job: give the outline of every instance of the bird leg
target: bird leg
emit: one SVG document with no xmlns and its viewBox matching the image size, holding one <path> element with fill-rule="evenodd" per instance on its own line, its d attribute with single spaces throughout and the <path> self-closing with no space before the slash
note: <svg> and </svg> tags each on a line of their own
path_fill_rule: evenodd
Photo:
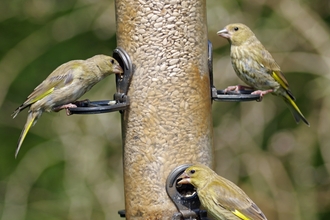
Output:
<svg viewBox="0 0 330 220">
<path fill-rule="evenodd" d="M 257 90 L 252 92 L 251 94 L 254 95 L 260 95 L 260 97 L 259 101 L 262 101 L 264 95 L 269 94 L 267 93 L 271 93 L 274 91 L 271 89 L 267 90 L 263 90 L 265 91 L 261 90 Z"/>
<path fill-rule="evenodd" d="M 238 92 L 244 90 L 253 90 L 253 88 L 248 86 L 240 85 L 237 85 L 233 86 L 228 86 L 224 91 L 224 93 L 226 93 L 230 91 Z"/>
<path fill-rule="evenodd" d="M 70 103 L 60 106 L 57 106 L 53 108 L 53 111 L 57 112 L 63 109 L 67 110 L 66 111 L 67 116 L 71 115 L 71 113 L 69 109 L 70 108 L 77 108 L 77 105 Z"/>
</svg>

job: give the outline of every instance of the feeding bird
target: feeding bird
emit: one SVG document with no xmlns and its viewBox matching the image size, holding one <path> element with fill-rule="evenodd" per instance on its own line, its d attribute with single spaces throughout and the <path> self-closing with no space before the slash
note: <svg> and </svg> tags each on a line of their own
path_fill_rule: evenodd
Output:
<svg viewBox="0 0 330 220">
<path fill-rule="evenodd" d="M 221 220 L 267 220 L 267 218 L 254 202 L 247 196 L 245 192 L 232 182 L 216 174 L 213 170 L 206 166 L 201 164 L 197 164 L 189 167 L 178 178 L 178 184 L 192 184 L 196 189 L 198 197 L 203 207 L 207 209 L 208 213 L 216 219 Z"/>
<path fill-rule="evenodd" d="M 29 108 L 27 120 L 19 138 L 15 157 L 16 157 L 27 134 L 31 126 L 35 125 L 37 121 L 44 112 L 50 112 L 52 111 L 57 112 L 65 108 L 68 116 L 70 113 L 68 108 L 74 108 L 78 106 L 73 103 L 93 87 L 97 83 L 112 73 L 119 74 L 124 73 L 118 62 L 112 57 L 104 55 L 96 55 L 86 60 L 73 60 L 63 64 L 57 68 L 40 84 L 33 91 L 27 98 L 25 102 L 21 105 L 13 112 L 12 117 L 14 118 L 23 110 L 28 107 Z"/>
</svg>

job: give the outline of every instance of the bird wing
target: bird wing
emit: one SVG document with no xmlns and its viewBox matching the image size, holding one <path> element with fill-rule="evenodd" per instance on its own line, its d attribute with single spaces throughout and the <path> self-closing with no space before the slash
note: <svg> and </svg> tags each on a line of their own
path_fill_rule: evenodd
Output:
<svg viewBox="0 0 330 220">
<path fill-rule="evenodd" d="M 289 86 L 288 83 L 283 74 L 281 71 L 276 71 L 272 70 L 274 71 L 271 70 L 271 75 L 281 86 L 282 87 L 286 90 L 289 90 Z"/>
<path fill-rule="evenodd" d="M 213 201 L 218 205 L 231 212 L 238 217 L 244 220 L 266 220 L 266 217 L 253 201 L 238 187 L 233 183 L 224 179 L 219 180 L 211 182 L 209 186 L 210 191 L 213 196 Z M 221 184 L 221 187 L 217 182 L 221 182 L 225 181 L 225 184 Z"/>
<path fill-rule="evenodd" d="M 24 103 L 23 105 L 27 106 L 45 97 L 50 94 L 55 90 L 58 88 L 62 88 L 72 82 L 74 78 L 74 73 L 77 68 L 79 68 L 79 64 L 80 62 L 75 61 L 71 61 L 60 66 L 56 69 L 40 84 L 35 88 L 33 92 L 29 95 L 27 99 Z"/>
<path fill-rule="evenodd" d="M 258 60 L 262 66 L 263 66 L 267 69 L 269 74 L 286 90 L 290 89 L 288 83 L 281 70 L 279 65 L 276 62 L 269 52 L 264 48 L 262 48 L 260 54 L 259 53 L 259 58 Z"/>
<path fill-rule="evenodd" d="M 261 57 L 258 59 L 263 66 L 268 70 L 267 72 L 274 78 L 287 93 L 293 100 L 296 100 L 289 88 L 289 85 L 281 70 L 279 66 L 269 52 L 264 48 L 261 51 Z"/>
</svg>

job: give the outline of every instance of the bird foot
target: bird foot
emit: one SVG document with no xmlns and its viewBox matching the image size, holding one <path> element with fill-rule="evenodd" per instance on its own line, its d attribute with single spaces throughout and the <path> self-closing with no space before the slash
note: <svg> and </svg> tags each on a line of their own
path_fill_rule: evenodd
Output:
<svg viewBox="0 0 330 220">
<path fill-rule="evenodd" d="M 57 112 L 63 109 L 67 110 L 66 111 L 67 116 L 71 115 L 72 114 L 69 109 L 70 108 L 77 108 L 77 105 L 70 103 L 60 106 L 58 106 L 54 108 L 53 107 L 53 111 Z"/>
<path fill-rule="evenodd" d="M 253 90 L 253 88 L 248 86 L 240 85 L 236 85 L 234 86 L 228 86 L 225 90 L 224 88 L 224 93 L 231 92 L 229 91 L 239 92 L 243 90 Z"/>
<path fill-rule="evenodd" d="M 263 90 L 265 91 L 261 90 L 257 90 L 252 92 L 251 94 L 254 95 L 260 95 L 260 97 L 258 101 L 262 101 L 264 95 L 269 94 L 267 93 L 271 93 L 274 91 L 271 89 L 267 90 Z"/>
<path fill-rule="evenodd" d="M 90 103 L 90 100 L 88 99 L 83 99 L 85 100 L 82 100 L 78 101 L 80 100 L 73 102 L 73 103 L 78 106 L 81 107 L 88 107 Z"/>
</svg>

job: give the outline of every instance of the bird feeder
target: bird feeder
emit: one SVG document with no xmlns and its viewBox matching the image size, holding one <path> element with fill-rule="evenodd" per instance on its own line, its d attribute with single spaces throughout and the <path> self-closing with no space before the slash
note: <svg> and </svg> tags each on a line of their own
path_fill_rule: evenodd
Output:
<svg viewBox="0 0 330 220">
<path fill-rule="evenodd" d="M 125 208 L 125 215 L 127 219 L 169 219 L 178 211 L 166 192 L 165 183 L 168 175 L 176 167 L 182 164 L 199 162 L 204 164 L 211 165 L 213 160 L 212 153 L 212 127 L 210 81 L 208 66 L 208 49 L 206 11 L 205 0 L 184 0 L 152 1 L 119 0 L 115 1 L 116 9 L 117 33 L 117 45 L 125 50 L 129 55 L 134 67 L 134 73 L 127 94 L 130 100 L 129 108 L 123 113 L 123 133 Z"/>
<path fill-rule="evenodd" d="M 222 90 L 218 90 L 213 86 L 212 67 L 212 46 L 207 37 L 206 0 L 174 0 L 154 1 L 116 0 L 117 47 L 113 55 L 124 69 L 123 77 L 116 76 L 117 91 L 113 101 L 104 101 L 88 102 L 70 110 L 74 114 L 104 113 L 119 110 L 122 114 L 125 211 L 120 212 L 121 216 L 130 219 L 171 219 L 190 218 L 196 214 L 202 219 L 205 214 L 195 209 L 200 205 L 197 196 L 183 200 L 184 206 L 177 200 L 179 191 L 175 188 L 175 178 L 187 167 L 181 164 L 202 163 L 212 167 L 213 159 L 212 117 L 211 112 L 212 101 L 246 101 L 257 100 L 260 96 L 242 93 L 225 94 Z M 195 208 L 193 213 L 183 207 Z"/>
</svg>

